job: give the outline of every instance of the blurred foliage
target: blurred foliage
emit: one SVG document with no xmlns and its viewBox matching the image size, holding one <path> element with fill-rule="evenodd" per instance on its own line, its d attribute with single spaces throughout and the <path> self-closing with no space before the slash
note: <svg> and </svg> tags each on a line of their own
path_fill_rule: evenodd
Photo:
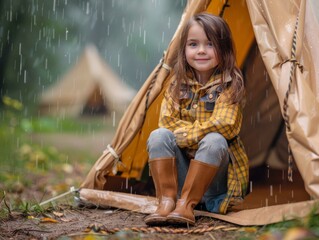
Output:
<svg viewBox="0 0 319 240">
<path fill-rule="evenodd" d="M 264 231 L 266 232 L 265 235 L 270 234 L 275 234 L 284 233 L 287 235 L 289 234 L 297 236 L 297 234 L 304 234 L 299 238 L 302 239 L 319 239 L 319 204 L 317 204 L 309 213 L 305 218 L 298 218 L 298 217 L 294 220 L 286 221 L 284 218 L 282 222 L 281 222 L 274 224 L 266 225 Z"/>
<path fill-rule="evenodd" d="M 126 83 L 138 89 L 159 61 L 177 27 L 187 0 L 120 0 L 116 1 L 88 0 L 77 0 L 73 1 L 63 0 L 48 1 L 44 0 L 1 0 L 0 5 L 0 96 L 7 95 L 20 101 L 25 105 L 24 114 L 35 112 L 38 99 L 41 93 L 50 85 L 61 78 L 77 62 L 87 44 L 92 44 L 97 47 L 101 56 Z"/>
<path fill-rule="evenodd" d="M 86 134 L 105 129 L 105 122 L 98 120 L 83 121 L 74 119 L 59 119 L 44 117 L 40 117 L 26 118 L 21 115 L 24 107 L 20 101 L 4 96 L 2 99 L 4 107 L 0 112 L 1 119 L 0 124 L 0 151 L 1 153 L 0 162 L 0 188 L 3 187 L 10 191 L 17 191 L 22 185 L 27 186 L 31 183 L 26 173 L 35 174 L 45 174 L 54 169 L 61 168 L 56 172 L 65 173 L 73 171 L 73 167 L 70 165 L 72 161 L 67 154 L 59 152 L 57 149 L 48 145 L 31 143 L 29 135 L 33 133 L 53 133 L 51 132 L 67 133 Z M 88 156 L 82 153 L 82 161 L 87 161 Z M 81 160 L 75 152 L 73 157 L 77 159 L 80 164 Z"/>
</svg>

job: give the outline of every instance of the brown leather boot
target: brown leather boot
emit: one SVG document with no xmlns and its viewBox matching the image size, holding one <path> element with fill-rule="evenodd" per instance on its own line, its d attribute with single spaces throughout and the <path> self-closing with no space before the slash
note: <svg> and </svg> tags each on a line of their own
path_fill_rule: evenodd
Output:
<svg viewBox="0 0 319 240">
<path fill-rule="evenodd" d="M 181 198 L 177 202 L 175 210 L 167 216 L 167 222 L 175 224 L 187 224 L 194 225 L 195 223 L 194 208 L 199 202 L 206 191 L 209 185 L 212 181 L 218 169 L 216 166 L 205 163 L 195 160 L 191 160 L 188 172 L 185 181 L 184 185 L 182 189 Z"/>
<path fill-rule="evenodd" d="M 157 210 L 152 214 L 146 217 L 144 221 L 148 225 L 162 225 L 166 222 L 167 218 L 166 218 L 169 213 L 174 210 L 176 205 L 177 191 L 177 177 L 176 158 L 158 158 L 149 160 L 149 165 L 150 169 L 153 179 L 155 187 L 156 192 L 156 196 L 159 200 L 159 204 Z"/>
</svg>

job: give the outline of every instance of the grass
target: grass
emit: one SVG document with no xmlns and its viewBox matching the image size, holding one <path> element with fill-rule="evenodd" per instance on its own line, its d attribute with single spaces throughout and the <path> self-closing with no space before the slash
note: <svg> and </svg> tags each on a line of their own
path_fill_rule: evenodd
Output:
<svg viewBox="0 0 319 240">
<path fill-rule="evenodd" d="M 0 197 L 0 202 L 7 207 L 0 209 L 0 216 L 8 214 L 11 209 L 18 209 L 18 211 L 26 212 L 30 210 L 30 206 L 38 203 L 44 196 L 36 199 L 30 200 L 19 199 L 19 193 L 27 189 L 33 189 L 51 195 L 58 194 L 69 189 L 70 185 L 78 186 L 83 179 L 84 175 L 92 165 L 96 157 L 79 149 L 78 151 L 66 150 L 62 152 L 58 150 L 53 146 L 31 142 L 30 138 L 30 134 L 48 134 L 55 133 L 64 134 L 89 135 L 95 132 L 113 130 L 114 128 L 112 119 L 99 117 L 91 118 L 60 118 L 37 116 L 27 116 L 24 114 L 23 105 L 16 100 L 6 97 L 2 99 L 4 104 L 0 109 Z"/>
<path fill-rule="evenodd" d="M 0 107 L 0 149 L 1 155 L 0 159 L 1 173 L 6 172 L 15 172 L 24 167 L 25 158 L 28 151 L 30 161 L 33 157 L 39 158 L 40 162 L 46 156 L 56 161 L 56 153 L 52 153 L 52 147 L 50 151 L 50 146 L 35 146 L 35 144 L 30 143 L 29 135 L 33 133 L 43 133 L 47 134 L 54 133 L 75 133 L 79 135 L 91 134 L 100 131 L 107 131 L 115 128 L 111 119 L 98 117 L 94 118 L 87 118 L 83 117 L 79 118 L 66 118 L 39 116 L 25 116 L 23 113 L 23 106 L 19 101 L 4 96 L 3 101 L 4 105 L 2 109 Z"/>
</svg>

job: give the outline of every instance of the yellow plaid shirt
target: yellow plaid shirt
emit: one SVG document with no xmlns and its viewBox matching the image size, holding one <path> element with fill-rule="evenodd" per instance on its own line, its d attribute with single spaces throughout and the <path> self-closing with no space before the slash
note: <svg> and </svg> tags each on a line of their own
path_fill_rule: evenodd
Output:
<svg viewBox="0 0 319 240">
<path fill-rule="evenodd" d="M 175 103 L 167 91 L 162 102 L 159 123 L 159 127 L 163 127 L 175 132 L 176 140 L 180 148 L 186 148 L 190 154 L 198 149 L 198 142 L 208 133 L 213 132 L 217 132 L 224 136 L 229 142 L 230 163 L 228 169 L 228 188 L 227 195 L 220 206 L 219 212 L 225 214 L 230 207 L 237 204 L 242 201 L 247 192 L 248 180 L 248 159 L 242 143 L 238 135 L 242 124 L 242 107 L 238 104 L 230 104 L 225 101 L 227 93 L 227 89 L 221 93 L 220 75 L 211 78 L 203 87 L 197 80 L 189 79 L 189 90 L 182 84 L 180 91 L 180 99 L 179 104 Z"/>
</svg>

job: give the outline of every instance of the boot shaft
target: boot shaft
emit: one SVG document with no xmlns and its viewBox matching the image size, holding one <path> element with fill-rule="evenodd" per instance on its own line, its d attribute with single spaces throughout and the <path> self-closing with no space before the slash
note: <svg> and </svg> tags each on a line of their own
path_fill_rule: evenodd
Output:
<svg viewBox="0 0 319 240">
<path fill-rule="evenodd" d="M 152 176 L 156 192 L 156 197 L 160 199 L 161 199 L 162 196 L 173 198 L 176 202 L 177 192 L 177 187 L 178 185 L 177 180 L 177 176 L 176 159 L 174 158 L 158 158 L 154 159 L 150 159 L 149 162 L 150 171 Z"/>
<path fill-rule="evenodd" d="M 181 193 L 181 197 L 186 205 L 191 205 L 192 210 L 198 203 L 208 188 L 208 187 L 212 181 L 218 170 L 216 166 L 192 159 L 190 163 L 188 171 L 183 188 Z"/>
<path fill-rule="evenodd" d="M 218 167 L 195 160 L 191 160 L 189 168 L 182 191 L 181 197 L 177 202 L 175 210 L 168 215 L 167 218 L 168 222 L 179 224 L 189 224 L 194 225 L 195 223 L 194 208 L 200 200 L 206 191 L 209 185 L 212 181 L 218 170 Z"/>
</svg>

